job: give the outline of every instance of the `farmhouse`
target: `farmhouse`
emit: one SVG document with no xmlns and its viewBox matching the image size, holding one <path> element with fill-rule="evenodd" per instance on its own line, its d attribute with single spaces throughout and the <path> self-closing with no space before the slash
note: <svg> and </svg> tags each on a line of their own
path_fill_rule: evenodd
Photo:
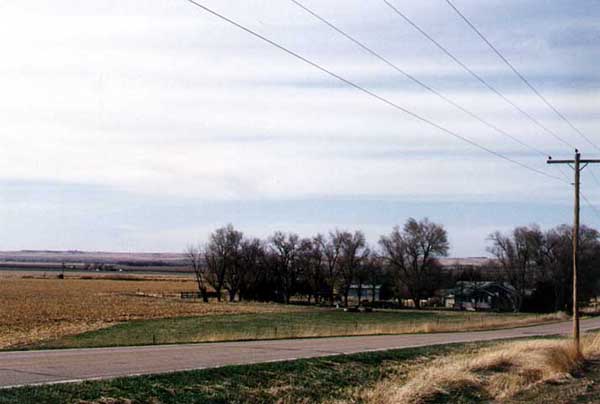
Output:
<svg viewBox="0 0 600 404">
<path fill-rule="evenodd" d="M 380 292 L 381 290 L 381 285 L 374 285 L 356 284 L 352 284 L 349 289 L 349 298 L 355 300 L 361 299 L 360 300 L 366 299 L 374 301 L 377 300 L 381 300 Z"/>
<path fill-rule="evenodd" d="M 514 311 L 516 308 L 516 291 L 511 285 L 505 282 L 470 282 L 462 281 L 457 283 L 453 289 L 448 290 L 444 296 L 444 303 L 445 307 L 459 310 L 478 311 Z"/>
</svg>

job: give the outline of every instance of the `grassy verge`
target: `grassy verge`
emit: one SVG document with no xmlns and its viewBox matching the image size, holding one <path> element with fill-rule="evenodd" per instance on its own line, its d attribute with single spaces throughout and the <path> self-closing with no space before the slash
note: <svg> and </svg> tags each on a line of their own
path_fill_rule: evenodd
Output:
<svg viewBox="0 0 600 404">
<path fill-rule="evenodd" d="M 569 403 L 582 402 L 600 402 L 600 388 L 595 386 L 600 377 L 600 333 L 587 334 L 582 340 L 580 355 L 576 350 L 571 339 L 554 338 L 514 341 L 499 343 L 475 352 L 451 354 L 433 360 L 424 366 L 414 367 L 407 376 L 397 376 L 384 379 L 368 389 L 364 396 L 368 402 L 380 404 L 405 403 L 458 402 L 546 403 L 551 402 Z"/>
<path fill-rule="evenodd" d="M 578 371 L 574 373 L 574 377 L 566 378 L 553 382 L 544 383 L 533 386 L 509 399 L 505 400 L 506 404 L 529 403 L 537 403 L 541 404 L 554 403 L 596 403 L 600 402 L 600 360 L 596 359 L 592 359 L 583 364 Z"/>
<path fill-rule="evenodd" d="M 362 391 L 373 389 L 382 379 L 406 377 L 412 368 L 444 356 L 474 352 L 490 343 L 443 346 L 370 353 L 255 365 L 227 367 L 162 375 L 124 378 L 114 380 L 19 388 L 0 391 L 0 403 L 115 403 L 260 403 L 367 402 Z"/>
<path fill-rule="evenodd" d="M 21 348 L 76 348 L 177 343 L 207 342 L 222 341 L 334 336 L 363 335 L 474 330 L 533 324 L 561 319 L 558 315 L 535 316 L 531 315 L 421 311 L 378 311 L 371 313 L 349 313 L 338 310 L 323 309 L 308 312 L 236 314 L 175 318 L 152 320 L 131 321 L 99 330 L 28 345 Z"/>
<path fill-rule="evenodd" d="M 523 340 L 459 344 L 368 353 L 253 365 L 236 366 L 149 376 L 140 376 L 101 381 L 16 388 L 0 391 L 0 404 L 29 402 L 42 403 L 115 404 L 154 403 L 365 403 L 377 404 L 400 403 L 478 403 L 499 402 L 506 403 L 597 402 L 600 398 L 600 339 L 597 334 L 585 337 L 583 353 L 589 359 L 585 362 L 575 359 L 570 341 L 559 338 L 532 338 Z"/>
</svg>

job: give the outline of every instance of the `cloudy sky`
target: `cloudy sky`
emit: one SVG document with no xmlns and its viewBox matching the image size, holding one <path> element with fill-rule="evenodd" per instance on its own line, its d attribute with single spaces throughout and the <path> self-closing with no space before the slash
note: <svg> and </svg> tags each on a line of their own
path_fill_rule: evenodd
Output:
<svg viewBox="0 0 600 404">
<path fill-rule="evenodd" d="M 488 233 L 534 222 L 545 227 L 571 221 L 572 190 L 568 183 L 548 178 L 493 156 L 363 94 L 202 11 L 185 0 L 21 1 L 0 0 L 0 249 L 74 249 L 132 251 L 181 251 L 187 243 L 204 240 L 212 229 L 230 222 L 249 234 L 263 237 L 279 229 L 307 235 L 335 228 L 364 230 L 371 242 L 412 215 L 443 223 L 449 231 L 453 256 L 484 256 Z M 530 81 L 594 143 L 600 145 L 600 1 L 492 0 L 453 0 L 455 4 Z M 197 0 L 348 79 L 475 142 L 549 174 L 563 177 L 558 166 L 546 166 L 544 157 L 495 132 L 410 81 L 287 0 Z M 423 82 L 523 142 L 555 157 L 572 157 L 572 149 L 545 132 L 475 80 L 379 0 L 301 0 L 306 5 Z M 524 111 L 590 158 L 600 154 L 538 99 L 467 26 L 444 0 L 390 1 Z M 590 202 L 600 203 L 599 167 L 586 168 L 581 182 Z M 583 204 L 583 223 L 600 227 L 600 216 Z"/>
</svg>

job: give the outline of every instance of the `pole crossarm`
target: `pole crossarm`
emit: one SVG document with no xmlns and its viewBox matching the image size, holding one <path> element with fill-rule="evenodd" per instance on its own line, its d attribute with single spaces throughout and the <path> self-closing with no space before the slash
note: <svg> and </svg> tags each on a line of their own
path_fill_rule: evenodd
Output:
<svg viewBox="0 0 600 404">
<path fill-rule="evenodd" d="M 550 158 L 547 160 L 547 164 L 574 164 L 576 160 L 554 160 Z M 600 159 L 582 159 L 578 161 L 582 164 L 599 163 L 600 163 Z"/>
</svg>

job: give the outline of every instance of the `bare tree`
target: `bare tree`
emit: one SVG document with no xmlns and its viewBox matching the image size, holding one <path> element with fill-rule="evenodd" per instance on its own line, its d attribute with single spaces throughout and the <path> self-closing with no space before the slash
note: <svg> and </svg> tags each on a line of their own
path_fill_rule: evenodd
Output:
<svg viewBox="0 0 600 404">
<path fill-rule="evenodd" d="M 378 256 L 375 252 L 371 251 L 371 252 L 363 264 L 362 269 L 360 272 L 360 276 L 361 280 L 364 279 L 365 284 L 367 284 L 371 291 L 371 301 L 375 302 L 377 295 L 377 288 L 380 287 L 383 280 L 383 269 L 381 257 Z M 367 296 L 368 299 L 368 293 Z"/>
<path fill-rule="evenodd" d="M 420 308 L 421 299 L 429 297 L 437 287 L 441 280 L 440 266 L 437 257 L 446 256 L 449 248 L 446 231 L 443 226 L 424 219 L 420 221 L 410 218 L 405 224 L 402 230 L 396 226 L 390 235 L 382 236 L 379 243 L 382 249 L 382 256 L 397 280 L 399 287 L 406 289 L 416 308 Z"/>
<path fill-rule="evenodd" d="M 255 286 L 257 282 L 262 281 L 259 273 L 265 252 L 261 240 L 257 238 L 248 239 L 244 238 L 240 247 L 239 261 L 238 262 L 243 271 L 239 288 L 239 299 L 241 300 L 246 297 L 249 290 Z"/>
<path fill-rule="evenodd" d="M 318 235 L 312 239 L 306 237 L 300 241 L 299 252 L 299 259 L 300 271 L 303 276 L 303 282 L 309 303 L 312 295 L 316 304 L 320 302 L 325 283 L 324 268 L 324 256 L 322 248 L 321 235 Z"/>
<path fill-rule="evenodd" d="M 339 262 L 342 251 L 342 238 L 341 233 L 338 229 L 333 232 L 330 232 L 328 239 L 319 234 L 315 239 L 321 246 L 324 256 L 324 274 L 325 280 L 328 290 L 330 304 L 334 304 L 334 296 L 336 288 L 339 282 Z"/>
<path fill-rule="evenodd" d="M 344 305 L 348 307 L 348 296 L 352 285 L 357 280 L 357 276 L 364 260 L 368 256 L 369 251 L 366 247 L 366 242 L 364 234 L 359 230 L 354 233 L 346 232 L 340 232 L 341 242 L 341 255 L 339 272 L 340 272 L 341 289 L 344 297 Z M 359 285 L 359 302 L 361 291 L 362 285 Z"/>
<path fill-rule="evenodd" d="M 539 276 L 544 282 L 551 285 L 554 293 L 554 304 L 553 311 L 572 310 L 572 226 L 562 225 L 549 230 L 544 233 L 544 244 L 542 248 L 543 262 L 543 267 Z M 580 229 L 579 258 L 579 289 L 582 300 L 596 296 L 598 292 L 598 281 L 600 274 L 597 269 L 600 261 L 600 243 L 598 239 L 600 235 L 596 230 L 582 225 Z"/>
<path fill-rule="evenodd" d="M 544 243 L 541 251 L 543 262 L 543 269 L 540 275 L 542 279 L 551 284 L 554 294 L 554 311 L 567 310 L 567 297 L 570 293 L 570 279 L 572 275 L 572 246 L 571 242 L 572 238 L 572 227 L 564 225 L 550 230 L 544 233 Z"/>
<path fill-rule="evenodd" d="M 300 266 L 298 261 L 299 247 L 299 235 L 292 233 L 286 234 L 282 232 L 275 232 L 271 238 L 269 244 L 272 257 L 272 262 L 274 273 L 277 278 L 282 299 L 285 303 L 289 303 L 298 279 Z"/>
<path fill-rule="evenodd" d="M 234 301 L 246 277 L 247 268 L 242 260 L 243 234 L 240 232 L 234 232 L 236 233 L 231 235 L 229 242 L 230 260 L 230 264 L 225 272 L 224 287 L 227 291 L 229 295 L 229 301 Z"/>
<path fill-rule="evenodd" d="M 225 227 L 220 228 L 211 234 L 205 252 L 205 259 L 208 270 L 208 281 L 215 290 L 219 301 L 221 300 L 221 292 L 225 286 L 230 292 L 230 298 L 232 291 L 237 292 L 238 281 L 239 273 L 238 274 L 239 267 L 237 262 L 239 259 L 239 247 L 244 234 L 239 231 L 235 230 L 233 226 L 230 224 Z"/>
<path fill-rule="evenodd" d="M 194 273 L 198 288 L 204 302 L 208 302 L 208 295 L 206 273 L 206 268 L 203 264 L 203 254 L 201 248 L 198 246 L 189 245 L 184 252 L 185 258 L 189 266 L 190 266 Z"/>
<path fill-rule="evenodd" d="M 529 227 L 525 226 L 515 228 L 510 235 L 504 235 L 499 232 L 492 233 L 488 238 L 492 244 L 488 249 L 496 258 L 506 281 L 510 283 L 516 290 L 515 303 L 515 307 L 518 312 L 522 309 L 523 299 L 527 290 L 534 285 L 536 275 L 543 264 L 542 248 L 544 244 L 544 235 L 538 226 L 533 225 Z"/>
</svg>

